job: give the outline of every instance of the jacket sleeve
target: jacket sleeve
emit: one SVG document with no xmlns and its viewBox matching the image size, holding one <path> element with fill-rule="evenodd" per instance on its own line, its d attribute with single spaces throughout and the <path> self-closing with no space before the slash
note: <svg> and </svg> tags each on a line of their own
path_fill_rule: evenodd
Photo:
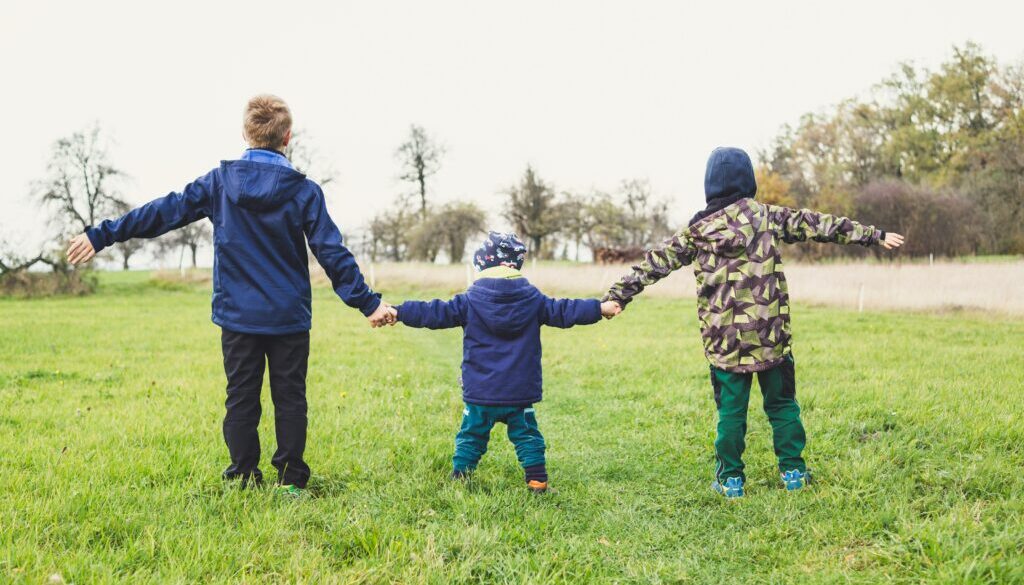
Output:
<svg viewBox="0 0 1024 585">
<path fill-rule="evenodd" d="M 541 313 L 540 318 L 542 324 L 561 328 L 569 328 L 575 325 L 588 325 L 600 321 L 601 317 L 600 301 L 596 299 L 555 299 L 544 297 L 544 302 Z"/>
<path fill-rule="evenodd" d="M 647 251 L 644 260 L 638 265 L 632 267 L 631 271 L 612 286 L 602 300 L 614 300 L 624 308 L 630 301 L 647 287 L 666 277 L 674 271 L 691 263 L 696 255 L 696 247 L 689 229 L 685 228 L 670 239 L 666 240 L 662 246 Z"/>
<path fill-rule="evenodd" d="M 210 216 L 212 212 L 212 193 L 215 188 L 215 170 L 185 186 L 181 193 L 171 193 L 134 209 L 115 220 L 104 220 L 99 226 L 87 228 L 86 233 L 96 253 L 116 242 L 123 242 L 133 238 L 152 238 Z"/>
<path fill-rule="evenodd" d="M 325 197 L 318 187 L 305 212 L 303 228 L 311 250 L 329 278 L 336 293 L 347 305 L 359 309 L 365 317 L 371 315 L 381 303 L 380 295 L 373 292 L 366 284 L 356 261 L 349 249 L 344 245 L 342 235 L 326 209 Z"/>
<path fill-rule="evenodd" d="M 865 246 L 876 244 L 884 237 L 884 233 L 873 226 L 866 226 L 848 218 L 821 213 L 806 209 L 798 209 L 769 205 L 768 210 L 770 225 L 780 239 L 787 243 L 803 242 L 809 239 L 819 242 L 828 242 L 842 244 L 859 244 Z"/>
<path fill-rule="evenodd" d="M 419 328 L 438 329 L 452 328 L 465 325 L 467 310 L 465 296 L 462 294 L 454 296 L 450 301 L 437 300 L 427 301 L 408 301 L 398 306 L 398 320 L 407 326 Z"/>
</svg>

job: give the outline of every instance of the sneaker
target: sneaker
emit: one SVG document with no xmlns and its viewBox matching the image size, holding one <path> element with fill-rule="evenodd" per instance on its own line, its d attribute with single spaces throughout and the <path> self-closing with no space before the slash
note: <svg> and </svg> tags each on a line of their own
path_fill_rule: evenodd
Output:
<svg viewBox="0 0 1024 585">
<path fill-rule="evenodd" d="M 731 477 L 726 479 L 724 485 L 715 480 L 711 486 L 714 491 L 726 498 L 738 498 L 744 495 L 743 479 L 739 477 Z"/>
<path fill-rule="evenodd" d="M 533 493 L 537 494 L 544 493 L 548 491 L 548 482 L 543 482 L 536 480 L 531 480 L 527 482 L 528 489 Z"/>
<path fill-rule="evenodd" d="M 290 484 L 288 485 L 281 485 L 275 486 L 274 491 L 275 495 L 284 498 L 296 500 L 305 498 L 308 495 L 305 489 Z"/>
<path fill-rule="evenodd" d="M 781 479 L 787 492 L 801 489 L 805 487 L 810 483 L 811 479 L 810 471 L 801 472 L 794 469 L 780 474 Z"/>
</svg>

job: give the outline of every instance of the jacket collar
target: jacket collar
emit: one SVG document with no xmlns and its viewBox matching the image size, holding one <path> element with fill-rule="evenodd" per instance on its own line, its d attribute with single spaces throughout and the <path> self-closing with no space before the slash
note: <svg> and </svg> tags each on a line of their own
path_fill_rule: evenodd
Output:
<svg viewBox="0 0 1024 585">
<path fill-rule="evenodd" d="M 294 170 L 294 167 L 284 154 L 276 150 L 259 148 L 250 148 L 245 151 L 239 159 L 249 161 L 283 166 Z"/>
<path fill-rule="evenodd" d="M 523 276 L 519 270 L 508 266 L 497 266 L 485 269 L 477 273 L 474 280 L 487 279 L 487 278 L 504 279 L 514 279 L 523 278 Z"/>
</svg>

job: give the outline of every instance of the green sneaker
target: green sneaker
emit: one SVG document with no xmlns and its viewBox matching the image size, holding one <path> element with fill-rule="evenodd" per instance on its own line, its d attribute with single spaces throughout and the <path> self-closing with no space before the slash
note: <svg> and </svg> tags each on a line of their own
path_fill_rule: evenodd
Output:
<svg viewBox="0 0 1024 585">
<path fill-rule="evenodd" d="M 275 486 L 274 491 L 276 496 L 294 500 L 305 499 L 308 495 L 305 489 L 290 484 L 288 485 L 281 485 Z"/>
</svg>

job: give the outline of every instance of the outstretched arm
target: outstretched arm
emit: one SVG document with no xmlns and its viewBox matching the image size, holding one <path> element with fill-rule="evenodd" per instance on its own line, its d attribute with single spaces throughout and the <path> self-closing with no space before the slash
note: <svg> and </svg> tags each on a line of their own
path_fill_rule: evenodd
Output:
<svg viewBox="0 0 1024 585">
<path fill-rule="evenodd" d="M 426 301 L 408 301 L 396 307 L 398 320 L 407 326 L 420 328 L 437 329 L 451 328 L 465 325 L 466 308 L 466 302 L 464 294 L 458 294 L 449 301 L 438 300 Z"/>
<path fill-rule="evenodd" d="M 328 213 L 323 194 L 318 190 L 306 207 L 304 221 L 304 231 L 311 250 L 329 278 L 336 293 L 347 305 L 358 309 L 371 320 L 371 324 L 375 326 L 385 322 L 392 322 L 387 311 L 388 305 L 382 306 L 380 295 L 375 293 L 367 286 L 356 261 L 349 249 L 344 245 L 342 235 Z"/>
<path fill-rule="evenodd" d="M 562 328 L 569 328 L 575 325 L 586 325 L 598 322 L 602 316 L 602 309 L 601 302 L 596 299 L 555 299 L 544 297 L 544 304 L 541 312 L 540 319 L 542 324 Z"/>
<path fill-rule="evenodd" d="M 840 244 L 857 244 L 865 246 L 880 244 L 888 247 L 895 242 L 887 242 L 887 234 L 873 226 L 867 226 L 845 217 L 816 212 L 808 209 L 798 209 L 769 205 L 768 210 L 770 224 L 778 237 L 787 243 L 803 242 L 809 239 L 819 242 L 828 242 Z M 902 244 L 902 236 L 898 242 Z"/>
<path fill-rule="evenodd" d="M 67 254 L 69 263 L 76 264 L 88 261 L 98 252 L 116 242 L 123 242 L 133 238 L 153 238 L 209 216 L 212 212 L 211 207 L 211 194 L 214 189 L 214 171 L 187 185 L 181 193 L 172 193 L 152 201 L 132 210 L 115 220 L 105 220 L 98 226 L 89 228 L 83 233 L 72 239 Z"/>
<path fill-rule="evenodd" d="M 666 277 L 674 271 L 691 263 L 696 255 L 696 248 L 687 227 L 658 247 L 647 252 L 643 261 L 611 287 L 602 300 L 616 302 L 621 308 L 625 306 L 646 287 Z"/>
</svg>

